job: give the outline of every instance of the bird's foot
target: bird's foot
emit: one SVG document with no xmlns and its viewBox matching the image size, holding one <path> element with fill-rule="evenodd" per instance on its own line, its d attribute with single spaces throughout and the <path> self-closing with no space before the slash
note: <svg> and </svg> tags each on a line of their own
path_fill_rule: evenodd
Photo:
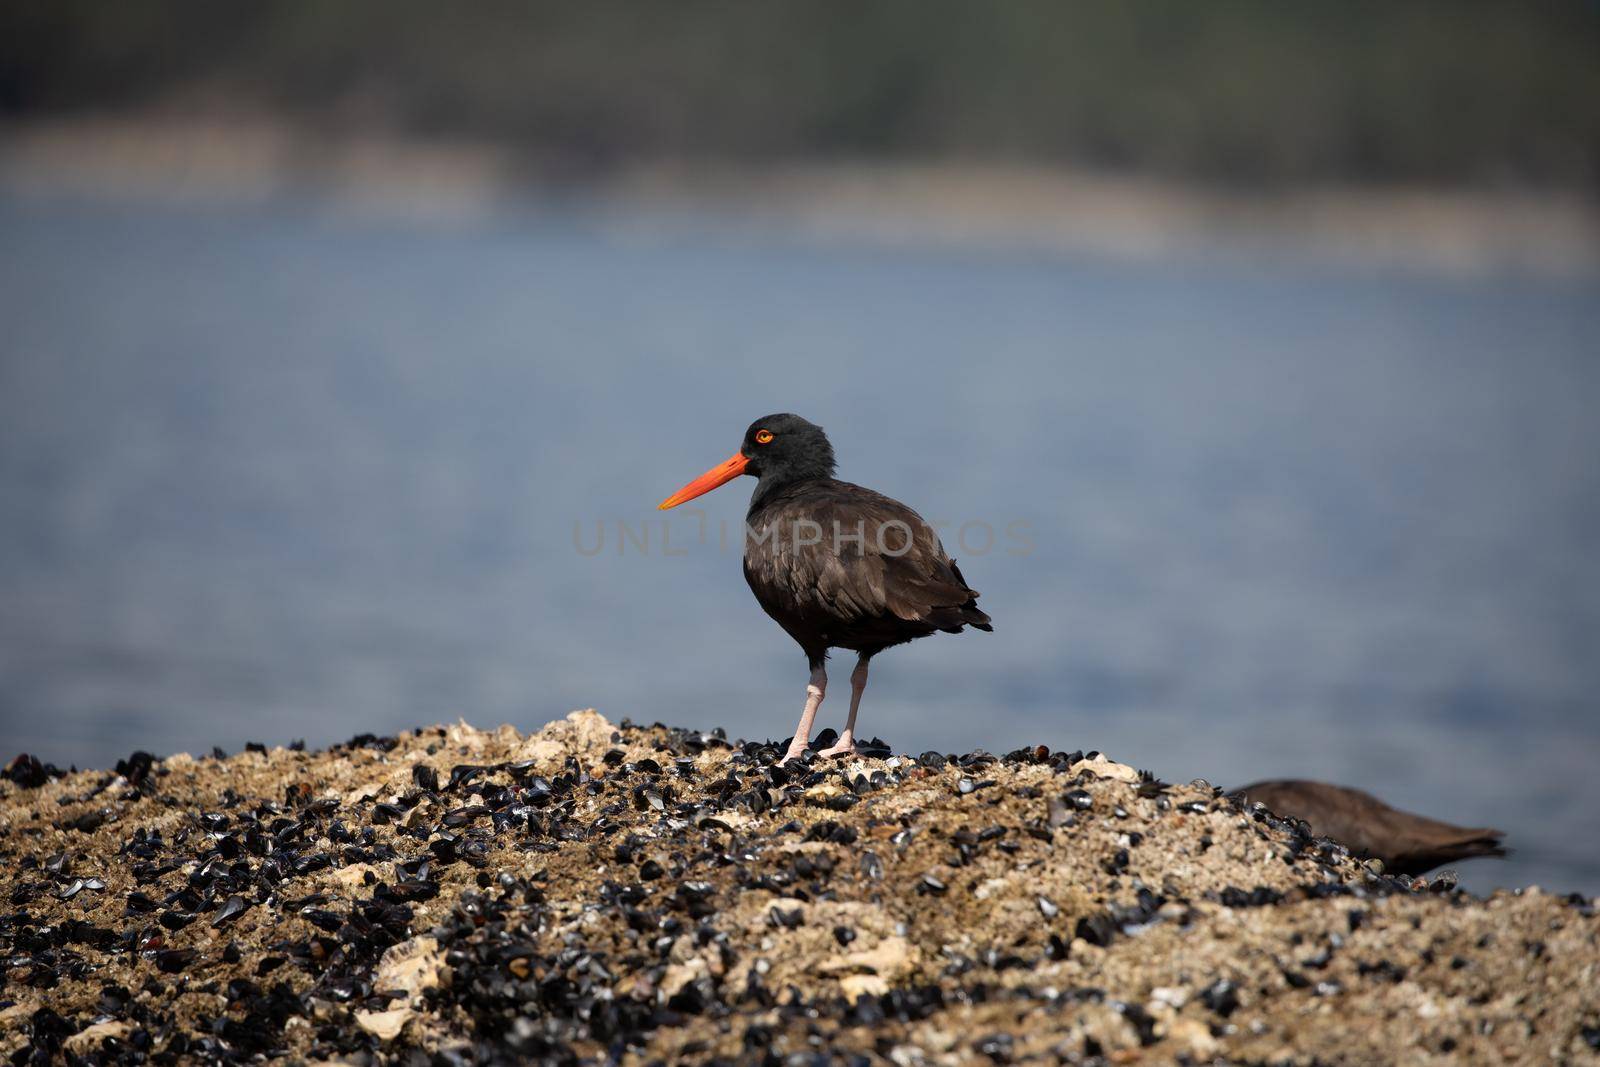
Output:
<svg viewBox="0 0 1600 1067">
<path fill-rule="evenodd" d="M 793 761 L 803 762 L 807 749 L 806 744 L 802 743 L 791 744 L 785 754 L 778 762 L 777 766 L 784 766 Z"/>
<path fill-rule="evenodd" d="M 847 732 L 841 736 L 835 744 L 819 751 L 818 754 L 819 758 L 832 758 L 853 755 L 857 750 L 852 736 Z"/>
</svg>

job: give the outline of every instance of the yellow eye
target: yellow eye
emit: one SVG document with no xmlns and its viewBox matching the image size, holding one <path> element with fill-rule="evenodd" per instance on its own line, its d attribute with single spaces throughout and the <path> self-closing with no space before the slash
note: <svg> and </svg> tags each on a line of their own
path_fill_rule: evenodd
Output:
<svg viewBox="0 0 1600 1067">
<path fill-rule="evenodd" d="M 756 431 L 755 440 L 758 444 L 768 444 L 774 439 L 774 435 L 771 431 L 764 429 Z"/>
</svg>

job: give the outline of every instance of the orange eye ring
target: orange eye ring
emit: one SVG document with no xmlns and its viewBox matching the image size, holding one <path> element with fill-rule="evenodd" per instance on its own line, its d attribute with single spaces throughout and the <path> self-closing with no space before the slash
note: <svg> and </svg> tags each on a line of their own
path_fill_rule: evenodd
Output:
<svg viewBox="0 0 1600 1067">
<path fill-rule="evenodd" d="M 765 445 L 771 442 L 774 438 L 774 434 L 770 431 L 762 428 L 755 433 L 754 438 L 757 443 Z"/>
</svg>

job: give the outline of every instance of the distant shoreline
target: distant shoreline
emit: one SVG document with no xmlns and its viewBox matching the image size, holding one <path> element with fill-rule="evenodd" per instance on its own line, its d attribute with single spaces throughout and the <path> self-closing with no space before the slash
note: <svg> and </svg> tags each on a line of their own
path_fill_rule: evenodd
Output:
<svg viewBox="0 0 1600 1067">
<path fill-rule="evenodd" d="M 1420 188 L 1323 187 L 1252 193 L 1206 189 L 1140 178 L 986 164 L 837 162 L 763 167 L 655 164 L 592 175 L 551 177 L 497 143 L 379 136 L 332 137 L 274 121 L 106 117 L 0 126 L 0 193 L 226 207 L 302 194 L 361 211 L 423 219 L 474 219 L 516 204 L 566 199 L 603 213 L 708 212 L 742 225 L 892 245 L 927 245 L 1093 253 L 1133 261 L 1155 260 L 1196 249 L 1221 249 L 1247 256 L 1296 255 L 1356 266 L 1390 267 L 1466 277 L 1506 273 L 1578 279 L 1600 276 L 1600 202 L 1579 192 L 1489 192 Z"/>
</svg>

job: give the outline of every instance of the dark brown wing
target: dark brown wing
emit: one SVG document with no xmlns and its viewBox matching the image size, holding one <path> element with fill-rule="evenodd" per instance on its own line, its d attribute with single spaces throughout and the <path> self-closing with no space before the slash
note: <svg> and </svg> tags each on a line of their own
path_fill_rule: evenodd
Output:
<svg viewBox="0 0 1600 1067">
<path fill-rule="evenodd" d="M 1316 833 L 1383 860 L 1387 869 L 1395 873 L 1420 874 L 1446 863 L 1483 855 L 1500 856 L 1506 853 L 1500 842 L 1502 834 L 1495 829 L 1462 827 L 1397 809 L 1361 790 L 1303 779 L 1258 782 L 1237 791 L 1253 802 L 1260 802 L 1277 815 L 1303 820 Z"/>
<path fill-rule="evenodd" d="M 818 645 L 872 651 L 937 631 L 959 632 L 965 624 L 992 630 L 988 616 L 975 606 L 977 593 L 968 587 L 931 528 L 911 508 L 879 493 L 848 483 L 820 479 L 777 494 L 749 517 L 744 574 L 758 600 L 807 650 Z"/>
</svg>

